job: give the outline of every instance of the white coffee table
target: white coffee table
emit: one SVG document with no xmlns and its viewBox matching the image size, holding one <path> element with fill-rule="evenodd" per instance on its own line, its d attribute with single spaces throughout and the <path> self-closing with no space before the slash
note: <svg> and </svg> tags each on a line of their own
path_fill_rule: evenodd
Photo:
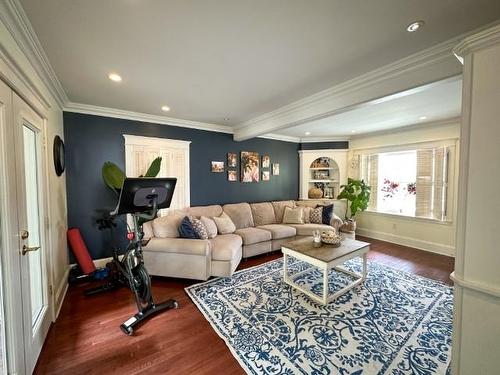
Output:
<svg viewBox="0 0 500 375">
<path fill-rule="evenodd" d="M 367 262 L 367 253 L 371 247 L 369 243 L 346 238 L 339 247 L 323 244 L 320 248 L 313 247 L 312 237 L 307 237 L 302 239 L 296 240 L 286 243 L 282 246 L 284 271 L 284 281 L 294 288 L 300 291 L 319 303 L 327 304 L 350 290 L 361 283 L 366 279 Z M 322 272 L 323 280 L 323 291 L 321 297 L 304 287 L 294 282 L 289 274 L 288 261 L 289 256 L 319 268 Z M 356 280 L 329 296 L 328 280 L 328 276 L 331 269 L 342 272 L 356 278 Z M 363 257 L 363 266 L 361 275 L 338 266 L 346 261 L 358 257 Z M 303 273 L 310 271 L 309 267 L 308 269 L 292 275 L 296 277 Z"/>
</svg>

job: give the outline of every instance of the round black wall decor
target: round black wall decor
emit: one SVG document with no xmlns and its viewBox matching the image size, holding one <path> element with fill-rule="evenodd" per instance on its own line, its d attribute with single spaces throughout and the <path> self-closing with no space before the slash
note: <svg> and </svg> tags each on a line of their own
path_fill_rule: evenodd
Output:
<svg viewBox="0 0 500 375">
<path fill-rule="evenodd" d="M 53 149 L 54 165 L 57 176 L 61 176 L 65 169 L 65 148 L 63 140 L 57 135 L 54 137 Z"/>
</svg>

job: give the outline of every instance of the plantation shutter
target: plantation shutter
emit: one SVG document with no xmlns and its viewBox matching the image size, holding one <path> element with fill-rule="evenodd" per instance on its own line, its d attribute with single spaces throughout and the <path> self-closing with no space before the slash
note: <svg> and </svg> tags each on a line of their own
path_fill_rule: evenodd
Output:
<svg viewBox="0 0 500 375">
<path fill-rule="evenodd" d="M 430 218 L 440 220 L 444 220 L 446 216 L 446 205 L 448 170 L 448 161 L 449 149 L 445 147 L 433 148 L 417 150 L 417 168 L 416 191 L 416 207 L 415 216 Z"/>
<path fill-rule="evenodd" d="M 370 194 L 370 200 L 368 205 L 368 209 L 372 210 L 376 210 L 377 206 L 378 177 L 378 154 L 374 154 L 370 155 L 361 155 L 360 178 L 362 179 L 371 187 Z"/>
</svg>

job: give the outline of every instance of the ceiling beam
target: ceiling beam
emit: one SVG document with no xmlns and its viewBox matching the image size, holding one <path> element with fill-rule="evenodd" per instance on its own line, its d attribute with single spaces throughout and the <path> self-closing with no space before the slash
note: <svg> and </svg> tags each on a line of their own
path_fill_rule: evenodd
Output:
<svg viewBox="0 0 500 375">
<path fill-rule="evenodd" d="M 234 132 L 234 139 L 238 141 L 245 140 L 268 133 L 273 133 L 283 129 L 339 114 L 357 108 L 378 103 L 386 97 L 390 96 L 444 79 L 461 74 L 461 66 L 453 54 L 453 49 L 464 36 L 460 36 L 360 76 L 255 118 L 238 125 Z"/>
</svg>

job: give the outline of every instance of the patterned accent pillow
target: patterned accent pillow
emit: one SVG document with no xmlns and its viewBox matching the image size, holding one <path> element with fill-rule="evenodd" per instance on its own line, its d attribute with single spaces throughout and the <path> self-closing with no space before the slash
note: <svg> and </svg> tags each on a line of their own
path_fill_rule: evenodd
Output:
<svg viewBox="0 0 500 375">
<path fill-rule="evenodd" d="M 208 217 L 202 216 L 201 215 L 200 220 L 204 225 L 206 228 L 208 236 L 209 239 L 215 238 L 217 235 L 217 227 L 214 221 Z"/>
<path fill-rule="evenodd" d="M 193 226 L 190 221 L 188 216 L 187 216 L 182 219 L 182 220 L 178 230 L 181 238 L 195 239 L 199 239 L 198 235 L 197 234 L 194 230 Z"/>
<path fill-rule="evenodd" d="M 328 225 L 330 225 L 332 218 L 334 205 L 332 204 L 324 206 L 323 205 L 322 216 L 322 223 Z"/>
<path fill-rule="evenodd" d="M 310 217 L 310 223 L 318 224 L 322 224 L 322 217 L 323 209 L 322 205 L 311 210 Z"/>
<path fill-rule="evenodd" d="M 197 217 L 189 216 L 189 219 L 192 225 L 195 232 L 198 236 L 200 239 L 204 239 L 204 240 L 208 239 L 208 232 L 206 227 L 201 220 L 196 218 Z"/>
</svg>

